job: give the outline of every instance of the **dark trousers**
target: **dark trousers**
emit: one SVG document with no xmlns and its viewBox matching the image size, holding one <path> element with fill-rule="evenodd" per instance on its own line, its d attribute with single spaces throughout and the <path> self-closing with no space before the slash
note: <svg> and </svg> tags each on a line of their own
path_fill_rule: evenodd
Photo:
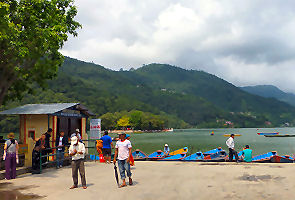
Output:
<svg viewBox="0 0 295 200">
<path fill-rule="evenodd" d="M 40 173 L 40 152 L 38 151 L 33 150 L 32 155 L 32 173 Z"/>
<path fill-rule="evenodd" d="M 78 159 L 80 160 L 72 160 L 72 174 L 74 185 L 74 186 L 78 186 L 78 170 L 79 170 L 81 178 L 82 186 L 86 186 L 85 169 L 84 164 L 84 160 L 82 159 Z"/>
<path fill-rule="evenodd" d="M 232 162 L 233 160 L 233 154 L 235 156 L 235 160 L 238 161 L 239 157 L 238 158 L 238 153 L 234 150 L 230 148 L 229 149 L 229 161 Z"/>
<path fill-rule="evenodd" d="M 16 177 L 16 153 L 8 153 L 6 154 L 5 163 L 5 177 L 7 180 L 11 179 L 15 179 Z"/>
</svg>

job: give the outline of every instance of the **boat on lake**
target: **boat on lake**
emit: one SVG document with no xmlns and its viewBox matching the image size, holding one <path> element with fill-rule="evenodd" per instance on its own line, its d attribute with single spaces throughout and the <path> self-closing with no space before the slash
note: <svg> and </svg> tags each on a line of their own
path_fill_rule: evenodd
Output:
<svg viewBox="0 0 295 200">
<path fill-rule="evenodd" d="M 179 154 L 184 154 L 188 153 L 188 147 L 184 147 L 182 148 L 169 153 L 168 156 L 171 156 Z"/>
<path fill-rule="evenodd" d="M 147 159 L 148 157 L 146 154 L 138 149 L 136 149 L 132 154 L 133 157 L 135 161 L 142 161 Z"/>
<path fill-rule="evenodd" d="M 295 136 L 293 133 L 292 135 L 288 134 L 283 134 L 285 135 L 263 135 L 266 137 L 295 137 Z"/>
<path fill-rule="evenodd" d="M 213 149 L 203 153 L 204 155 L 205 156 L 216 153 L 224 150 L 220 147 Z"/>
<path fill-rule="evenodd" d="M 276 156 L 271 157 L 271 160 L 269 160 L 273 163 L 292 163 L 294 162 L 294 158 L 288 155 L 282 156 L 274 155 Z"/>
<path fill-rule="evenodd" d="M 155 152 L 154 152 L 148 156 L 148 160 L 156 160 L 160 159 L 165 158 L 165 153 L 163 151 L 159 150 Z"/>
<path fill-rule="evenodd" d="M 158 159 L 158 161 L 178 161 L 182 160 L 186 157 L 186 153 L 183 153 L 179 154 L 168 157 L 162 159 Z"/>
<path fill-rule="evenodd" d="M 269 135 L 278 135 L 280 133 L 278 132 L 274 132 L 272 133 L 256 133 L 259 135 L 266 135 L 264 136 Z"/>
<path fill-rule="evenodd" d="M 265 154 L 258 155 L 252 158 L 252 162 L 271 162 L 271 160 L 275 155 L 276 157 L 277 153 L 276 151 L 271 151 L 273 152 L 269 152 Z"/>
<path fill-rule="evenodd" d="M 202 161 L 204 158 L 204 154 L 201 152 L 197 152 L 193 154 L 184 158 L 182 161 Z"/>
<path fill-rule="evenodd" d="M 230 137 L 232 135 L 230 134 L 225 134 L 222 136 L 226 137 Z M 241 134 L 234 134 L 235 137 L 243 136 Z"/>
<path fill-rule="evenodd" d="M 218 151 L 215 153 L 210 154 L 204 157 L 203 161 L 211 162 L 215 161 L 216 162 L 224 162 L 227 158 L 228 157 L 226 152 L 223 150 L 219 150 L 221 151 Z"/>
</svg>

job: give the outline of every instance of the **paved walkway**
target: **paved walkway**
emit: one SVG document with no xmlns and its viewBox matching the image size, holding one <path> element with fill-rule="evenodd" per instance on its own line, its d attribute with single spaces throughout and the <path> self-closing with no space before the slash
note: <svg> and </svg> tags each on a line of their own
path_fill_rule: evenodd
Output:
<svg viewBox="0 0 295 200">
<path fill-rule="evenodd" d="M 295 193 L 293 192 L 295 187 L 295 164 L 263 164 L 199 163 L 165 162 L 137 162 L 133 170 L 134 185 L 118 189 L 115 180 L 113 166 L 99 163 L 89 162 L 86 165 L 86 174 L 88 189 L 85 190 L 81 188 L 71 190 L 68 188 L 72 185 L 71 172 L 71 168 L 67 167 L 57 170 L 49 169 L 45 173 L 38 175 L 25 174 L 12 181 L 0 180 L 0 200 L 8 199 L 3 194 L 10 190 L 17 191 L 20 199 L 28 199 L 24 194 L 32 194 L 32 200 L 36 195 L 43 196 L 43 199 L 57 200 L 61 199 L 65 200 L 110 199 L 135 200 L 176 199 L 214 199 L 245 199 L 249 200 L 264 199 L 295 199 Z"/>
</svg>

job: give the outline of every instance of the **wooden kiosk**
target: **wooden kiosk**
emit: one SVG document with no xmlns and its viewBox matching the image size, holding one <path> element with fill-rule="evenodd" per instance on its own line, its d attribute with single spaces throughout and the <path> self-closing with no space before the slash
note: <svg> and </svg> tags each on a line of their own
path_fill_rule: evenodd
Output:
<svg viewBox="0 0 295 200">
<path fill-rule="evenodd" d="M 69 138 L 71 134 L 75 132 L 75 129 L 79 128 L 82 139 L 88 140 L 88 136 L 86 132 L 86 126 L 87 118 L 94 115 L 85 107 L 79 103 L 55 103 L 53 104 L 29 104 L 19 107 L 0 112 L 1 115 L 19 115 L 20 124 L 19 131 L 19 135 L 20 151 L 27 152 L 26 159 L 28 161 L 26 165 L 29 165 L 29 161 L 31 160 L 31 148 L 29 147 L 34 140 L 39 137 L 49 129 L 47 128 L 52 128 L 53 132 L 51 137 L 52 143 L 51 145 L 53 148 L 55 139 L 58 137 L 60 132 L 63 131 Z"/>
</svg>

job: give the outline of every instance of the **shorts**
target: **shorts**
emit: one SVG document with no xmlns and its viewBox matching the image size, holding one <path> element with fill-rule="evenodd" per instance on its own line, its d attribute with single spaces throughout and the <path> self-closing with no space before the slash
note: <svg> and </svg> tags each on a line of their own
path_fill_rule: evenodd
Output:
<svg viewBox="0 0 295 200">
<path fill-rule="evenodd" d="M 111 156 L 111 148 L 102 148 L 103 156 Z"/>
</svg>

